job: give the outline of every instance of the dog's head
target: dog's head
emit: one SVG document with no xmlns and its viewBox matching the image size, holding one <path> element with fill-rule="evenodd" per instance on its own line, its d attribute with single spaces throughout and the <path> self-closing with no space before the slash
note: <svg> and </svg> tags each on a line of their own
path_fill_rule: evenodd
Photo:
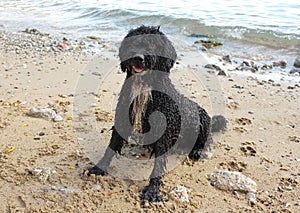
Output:
<svg viewBox="0 0 300 213">
<path fill-rule="evenodd" d="M 165 72 L 169 73 L 174 64 L 177 57 L 176 51 L 172 44 L 166 36 L 160 31 L 159 27 L 152 27 L 142 26 L 135 29 L 130 30 L 123 40 L 119 49 L 119 55 L 121 62 L 121 67 L 122 71 L 127 72 L 127 77 L 136 74 L 142 74 L 150 70 L 156 70 Z"/>
</svg>

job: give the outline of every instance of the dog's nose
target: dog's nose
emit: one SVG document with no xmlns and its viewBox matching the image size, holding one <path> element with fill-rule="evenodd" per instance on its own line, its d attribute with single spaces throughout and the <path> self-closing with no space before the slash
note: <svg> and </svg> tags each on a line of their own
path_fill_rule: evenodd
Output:
<svg viewBox="0 0 300 213">
<path fill-rule="evenodd" d="M 144 60 L 144 55 L 140 54 L 136 54 L 133 58 L 138 61 L 141 62 L 145 61 Z"/>
</svg>

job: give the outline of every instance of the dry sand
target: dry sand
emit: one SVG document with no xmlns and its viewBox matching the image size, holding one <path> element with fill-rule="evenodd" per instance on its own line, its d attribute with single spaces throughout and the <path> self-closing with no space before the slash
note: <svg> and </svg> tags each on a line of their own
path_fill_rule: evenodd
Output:
<svg viewBox="0 0 300 213">
<path fill-rule="evenodd" d="M 105 147 L 109 141 L 117 95 L 125 76 L 118 70 L 115 48 L 109 48 L 95 56 L 71 51 L 56 51 L 38 52 L 33 48 L 18 49 L 11 45 L 1 47 L 0 54 L 0 212 L 296 212 L 300 212 L 300 88 L 291 83 L 266 81 L 260 81 L 252 77 L 232 74 L 228 76 L 215 76 L 209 81 L 217 86 L 210 88 L 206 87 L 208 81 L 205 76 L 209 75 L 192 52 L 182 52 L 180 64 L 175 68 L 171 76 L 178 89 L 207 109 L 211 115 L 216 110 L 223 110 L 228 121 L 227 130 L 216 138 L 214 144 L 214 154 L 211 159 L 193 163 L 187 160 L 165 175 L 162 190 L 163 202 L 141 206 L 139 195 L 144 186 L 148 185 L 148 180 L 130 181 L 108 175 L 103 177 L 87 177 L 82 173 L 93 164 L 90 159 L 91 152 L 81 141 L 78 128 L 74 128 L 74 120 L 73 105 L 78 93 L 78 82 L 93 63 L 91 59 L 109 64 L 94 67 L 93 80 L 100 79 L 99 73 L 103 72 L 103 67 L 111 66 L 106 76 L 102 76 L 101 88 L 95 88 L 94 103 L 90 105 L 89 115 L 97 118 L 96 124 L 101 134 L 92 136 L 96 141 L 99 136 Z M 207 175 L 220 169 L 240 172 L 257 182 L 256 202 L 250 202 L 247 195 L 230 191 L 222 191 L 210 185 Z M 46 107 L 53 108 L 65 119 L 60 122 L 26 116 L 26 112 L 33 107 Z M 182 185 L 188 189 L 189 202 L 184 202 L 169 193 L 178 185 Z M 206 73 L 199 79 L 196 71 Z M 5 39 L 0 37 L 1 44 L 6 43 Z"/>
</svg>

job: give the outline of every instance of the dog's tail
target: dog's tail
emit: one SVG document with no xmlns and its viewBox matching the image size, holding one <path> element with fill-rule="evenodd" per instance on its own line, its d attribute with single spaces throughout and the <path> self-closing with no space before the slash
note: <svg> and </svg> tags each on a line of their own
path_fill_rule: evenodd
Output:
<svg viewBox="0 0 300 213">
<path fill-rule="evenodd" d="M 212 117 L 211 124 L 212 122 L 211 128 L 211 132 L 218 132 L 223 131 L 227 128 L 226 127 L 227 122 L 225 117 L 221 115 L 216 115 Z"/>
</svg>

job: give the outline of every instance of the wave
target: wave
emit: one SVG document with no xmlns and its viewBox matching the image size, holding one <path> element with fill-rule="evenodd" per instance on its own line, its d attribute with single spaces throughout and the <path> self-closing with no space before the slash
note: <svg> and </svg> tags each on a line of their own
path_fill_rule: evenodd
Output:
<svg viewBox="0 0 300 213">
<path fill-rule="evenodd" d="M 231 40 L 238 40 L 259 45 L 265 45 L 276 48 L 300 48 L 300 35 L 295 33 L 284 33 L 277 31 L 273 30 L 269 30 L 239 26 L 222 26 L 206 25 L 200 20 L 184 18 L 178 18 L 170 16 L 160 15 L 148 15 L 140 16 L 136 15 L 133 17 L 129 17 L 121 21 L 116 23 L 117 26 L 122 26 L 126 25 L 132 27 L 138 26 L 142 24 L 147 25 L 160 25 L 167 33 L 176 34 L 181 34 L 187 36 L 197 37 L 197 35 L 203 35 L 204 37 Z"/>
<path fill-rule="evenodd" d="M 276 48 L 300 48 L 300 40 L 299 27 L 292 32 L 294 28 L 287 26 L 278 26 L 273 22 L 267 25 L 263 22 L 259 23 L 245 25 L 246 22 L 241 22 L 241 26 L 237 26 L 236 22 L 224 24 L 224 20 L 219 19 L 219 22 L 208 20 L 213 20 L 213 11 L 206 11 L 207 14 L 201 18 L 195 18 L 195 15 L 183 14 L 178 12 L 174 5 L 169 8 L 174 10 L 174 13 L 161 10 L 156 12 L 153 7 L 158 7 L 154 3 L 146 1 L 142 2 L 143 7 L 134 9 L 130 7 L 118 6 L 116 1 L 114 4 L 90 0 L 88 1 L 68 1 L 64 0 L 56 1 L 43 0 L 38 2 L 33 0 L 27 0 L 22 5 L 18 0 L 0 2 L 1 9 L 0 10 L 0 20 L 2 19 L 3 23 L 0 22 L 0 26 L 4 24 L 8 29 L 10 24 L 13 29 L 17 27 L 11 23 L 18 23 L 20 28 L 32 27 L 63 32 L 76 35 L 96 34 L 108 39 L 124 35 L 124 31 L 140 25 L 159 25 L 168 34 L 190 37 L 193 35 L 202 35 L 206 37 L 227 40 L 231 40 L 252 43 L 258 45 L 265 45 Z M 113 30 L 114 34 L 106 33 L 108 29 Z M 254 18 L 258 16 L 262 17 L 263 15 L 256 14 Z M 236 16 L 240 12 L 234 12 Z M 9 8 L 4 10 L 5 6 Z"/>
</svg>

